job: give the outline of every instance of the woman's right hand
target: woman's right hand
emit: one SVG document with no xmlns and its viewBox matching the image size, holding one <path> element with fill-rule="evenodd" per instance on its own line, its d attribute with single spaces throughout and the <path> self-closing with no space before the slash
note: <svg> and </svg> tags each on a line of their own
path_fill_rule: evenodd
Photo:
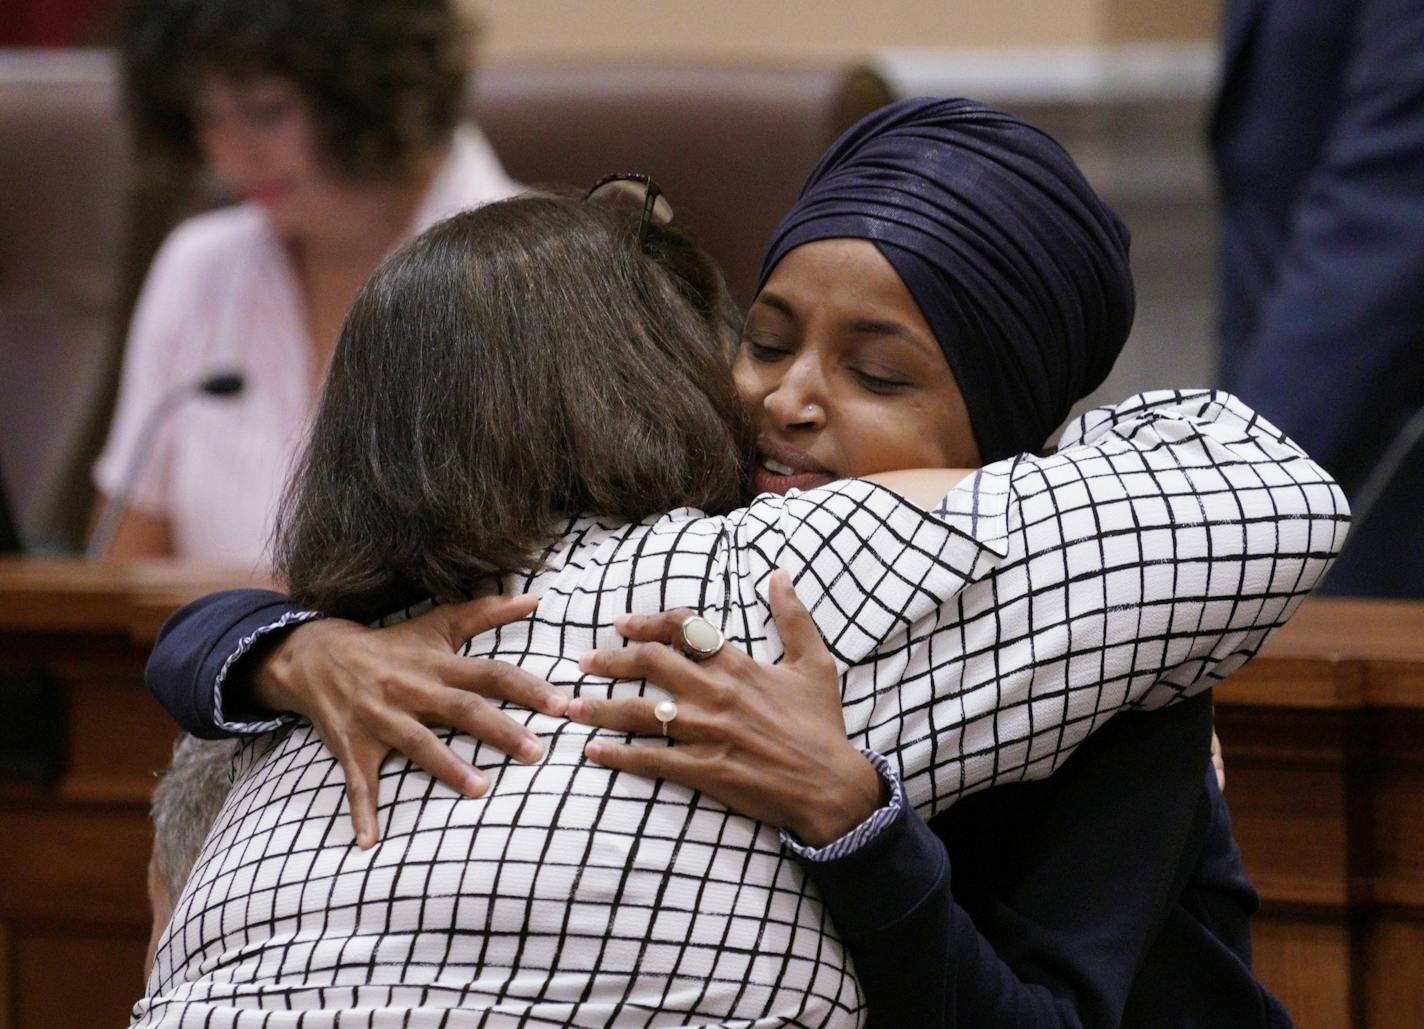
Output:
<svg viewBox="0 0 1424 1029">
<path fill-rule="evenodd" d="M 369 848 L 380 838 L 376 807 L 380 766 L 391 750 L 398 751 L 438 780 L 468 796 L 480 796 L 489 786 L 488 776 L 459 758 L 427 726 L 452 726 L 524 762 L 538 761 L 544 751 L 537 737 L 490 701 L 504 700 L 551 715 L 563 715 L 571 698 L 551 685 L 511 663 L 458 656 L 455 652 L 472 636 L 530 615 L 537 603 L 536 597 L 486 597 L 461 604 L 443 605 L 396 625 L 375 630 L 340 618 L 312 621 L 293 630 L 253 669 L 251 687 L 257 702 L 270 709 L 304 715 L 342 766 L 358 846 Z"/>
<path fill-rule="evenodd" d="M 769 606 L 784 647 L 784 660 L 774 664 L 757 661 L 734 646 L 724 646 L 711 658 L 696 664 L 673 646 L 690 611 L 683 609 L 648 615 L 628 615 L 614 621 L 629 646 L 591 651 L 581 658 L 582 670 L 614 679 L 643 679 L 674 696 L 679 709 L 672 723 L 662 724 L 654 714 L 657 697 L 580 698 L 568 709 L 571 720 L 621 733 L 664 734 L 676 746 L 642 746 L 595 737 L 584 750 L 589 759 L 606 767 L 652 778 L 664 778 L 704 793 L 739 813 L 791 831 L 804 844 L 820 847 L 848 833 L 886 802 L 882 780 L 860 749 L 847 739 L 837 665 L 786 572 L 778 570 L 770 577 Z"/>
</svg>

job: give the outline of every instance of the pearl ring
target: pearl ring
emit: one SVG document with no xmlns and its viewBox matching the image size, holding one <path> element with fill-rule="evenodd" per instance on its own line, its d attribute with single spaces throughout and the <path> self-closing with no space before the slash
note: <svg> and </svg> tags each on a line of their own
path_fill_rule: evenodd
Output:
<svg viewBox="0 0 1424 1029">
<path fill-rule="evenodd" d="M 663 736 L 668 736 L 667 726 L 678 716 L 678 706 L 673 700 L 665 700 L 657 703 L 653 710 L 654 716 L 661 724 Z"/>
</svg>

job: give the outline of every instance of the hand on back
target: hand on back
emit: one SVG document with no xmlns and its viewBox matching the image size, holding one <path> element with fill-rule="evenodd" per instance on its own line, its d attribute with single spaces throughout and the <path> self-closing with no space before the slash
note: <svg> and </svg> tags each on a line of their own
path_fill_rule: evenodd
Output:
<svg viewBox="0 0 1424 1029">
<path fill-rule="evenodd" d="M 856 827 L 883 803 L 881 780 L 867 759 L 846 737 L 837 668 L 807 609 L 799 602 L 788 575 L 780 570 L 770 578 L 771 612 L 785 648 L 784 660 L 777 664 L 760 663 L 730 644 L 698 664 L 672 646 L 691 611 L 677 610 L 651 615 L 628 615 L 614 623 L 631 644 L 623 648 L 589 652 L 580 663 L 584 671 L 619 679 L 644 679 L 673 695 L 677 705 L 676 717 L 666 726 L 673 745 L 658 747 L 594 739 L 584 751 L 591 761 L 642 776 L 669 780 L 702 791 L 737 812 L 791 831 L 805 843 L 821 847 Z M 567 712 L 572 720 L 620 732 L 657 735 L 664 728 L 654 713 L 658 697 L 610 699 L 575 698 Z"/>
<path fill-rule="evenodd" d="M 427 726 L 452 726 L 522 761 L 537 761 L 544 751 L 537 737 L 491 702 L 504 700 L 552 715 L 564 714 L 569 696 L 517 666 L 503 662 L 460 656 L 455 652 L 475 634 L 529 616 L 538 601 L 533 597 L 490 597 L 459 604 L 443 605 L 397 625 L 375 630 L 340 619 L 319 620 L 299 627 L 281 642 L 254 672 L 253 688 L 258 701 L 270 709 L 294 711 L 308 718 L 342 767 L 358 844 L 367 848 L 379 840 L 376 804 L 381 763 L 393 750 L 403 754 L 435 778 L 468 796 L 481 796 L 489 786 L 489 778 L 456 755 Z"/>
<path fill-rule="evenodd" d="M 543 754 L 537 737 L 491 702 L 502 700 L 616 731 L 658 735 L 663 725 L 651 714 L 656 699 L 575 700 L 515 665 L 455 653 L 469 638 L 532 613 L 535 598 L 493 598 L 442 606 L 395 626 L 375 630 L 339 618 L 311 622 L 290 633 L 255 671 L 254 692 L 264 707 L 303 714 L 342 766 L 358 844 L 368 848 L 380 838 L 376 812 L 380 765 L 395 750 L 442 782 L 472 798 L 484 794 L 490 780 L 440 741 L 429 725 L 452 726 L 522 761 L 537 761 Z M 629 647 L 589 653 L 581 663 L 585 671 L 620 679 L 644 679 L 676 696 L 680 710 L 669 732 L 677 746 L 661 748 L 595 740 L 586 751 L 591 760 L 632 773 L 675 781 L 706 793 L 740 813 L 789 829 L 810 845 L 828 843 L 864 820 L 882 801 L 882 784 L 867 759 L 846 739 L 835 663 L 785 573 L 777 572 L 771 582 L 772 613 L 787 651 L 781 664 L 763 664 L 730 646 L 698 665 L 670 646 L 689 611 L 627 616 L 617 624 Z"/>
</svg>

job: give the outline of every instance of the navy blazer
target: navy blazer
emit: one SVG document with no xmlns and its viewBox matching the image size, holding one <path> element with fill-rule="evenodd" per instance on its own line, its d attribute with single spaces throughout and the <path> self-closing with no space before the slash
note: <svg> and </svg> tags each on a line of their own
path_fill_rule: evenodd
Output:
<svg viewBox="0 0 1424 1029">
<path fill-rule="evenodd" d="M 1221 189 L 1220 335 L 1222 384 L 1280 427 L 1338 479 L 1353 503 L 1386 448 L 1424 404 L 1424 3 L 1413 0 L 1232 0 L 1227 9 L 1224 77 L 1212 120 L 1211 138 Z M 1359 518 L 1343 553 L 1324 583 L 1324 592 L 1424 597 L 1424 444 L 1414 448 L 1373 510 Z"/>
</svg>

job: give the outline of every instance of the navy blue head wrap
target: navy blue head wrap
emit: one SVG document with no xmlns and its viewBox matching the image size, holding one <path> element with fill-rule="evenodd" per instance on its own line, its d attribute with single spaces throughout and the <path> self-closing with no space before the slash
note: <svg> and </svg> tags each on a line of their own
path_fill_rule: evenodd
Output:
<svg viewBox="0 0 1424 1029">
<path fill-rule="evenodd" d="M 799 245 L 832 237 L 869 239 L 896 269 L 936 337 L 963 393 L 983 461 L 1039 450 L 1076 402 L 1104 381 L 1128 335 L 1134 312 L 1134 291 L 1128 260 L 1129 232 L 1096 194 L 1066 152 L 1049 136 L 1006 113 L 969 100 L 920 98 L 901 101 L 876 111 L 846 132 L 823 157 L 775 234 L 762 265 L 759 290 L 782 257 Z"/>
</svg>

